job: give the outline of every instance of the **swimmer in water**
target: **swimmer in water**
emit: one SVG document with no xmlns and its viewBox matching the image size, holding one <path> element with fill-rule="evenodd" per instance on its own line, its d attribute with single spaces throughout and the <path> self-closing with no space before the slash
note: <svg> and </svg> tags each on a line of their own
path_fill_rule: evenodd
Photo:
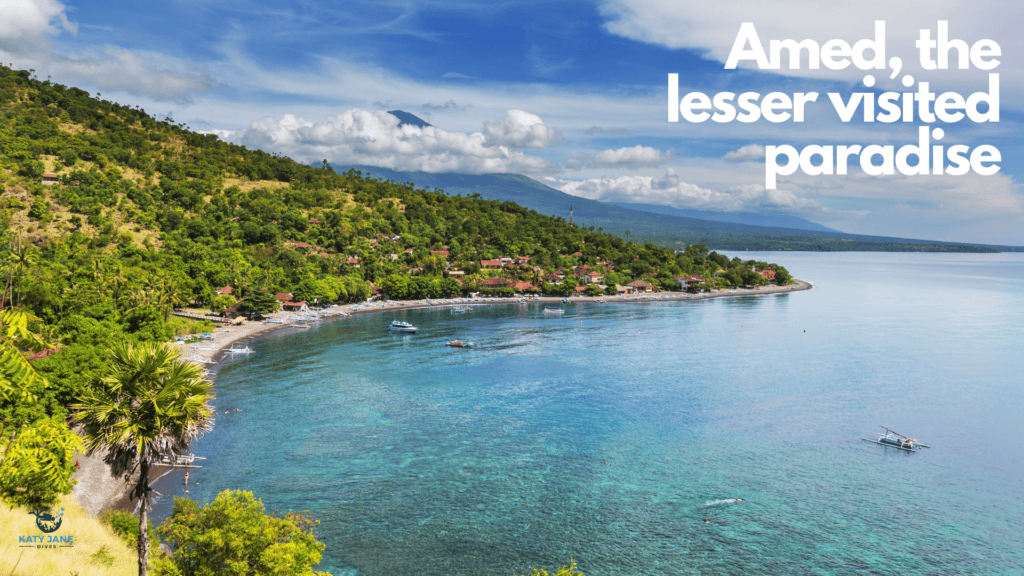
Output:
<svg viewBox="0 0 1024 576">
<path fill-rule="evenodd" d="M 706 518 L 704 518 L 704 523 L 706 524 L 710 524 L 713 523 Z"/>
</svg>

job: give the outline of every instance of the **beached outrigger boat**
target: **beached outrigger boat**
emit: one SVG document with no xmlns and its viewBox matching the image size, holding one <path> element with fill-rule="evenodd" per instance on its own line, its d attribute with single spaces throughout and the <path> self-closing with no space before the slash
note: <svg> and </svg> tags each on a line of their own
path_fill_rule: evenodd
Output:
<svg viewBox="0 0 1024 576">
<path fill-rule="evenodd" d="M 903 450 L 914 452 L 921 448 L 931 448 L 929 446 L 918 443 L 915 439 L 896 433 L 888 428 L 880 425 L 881 428 L 885 429 L 886 433 L 878 433 L 878 440 L 866 438 L 861 439 L 885 446 L 892 447 Z"/>
<path fill-rule="evenodd" d="M 452 347 L 465 348 L 470 348 L 474 346 L 473 342 L 462 342 L 457 340 L 455 341 L 450 341 L 446 342 L 446 346 Z"/>
<path fill-rule="evenodd" d="M 414 333 L 419 329 L 413 326 L 409 323 L 395 320 L 392 324 L 388 326 L 388 331 L 407 333 Z"/>
</svg>

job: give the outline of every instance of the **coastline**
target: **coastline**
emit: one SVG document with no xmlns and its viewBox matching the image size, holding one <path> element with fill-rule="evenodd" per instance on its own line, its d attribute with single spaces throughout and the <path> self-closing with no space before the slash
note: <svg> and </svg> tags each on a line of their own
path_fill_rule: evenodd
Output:
<svg viewBox="0 0 1024 576">
<path fill-rule="evenodd" d="M 280 329 L 295 328 L 289 321 L 302 314 L 295 313 L 275 312 L 267 317 L 285 321 L 281 324 L 262 321 L 245 321 L 240 324 L 217 328 L 213 341 L 202 341 L 198 344 L 181 344 L 183 359 L 195 361 L 214 374 L 221 360 L 229 354 L 228 350 L 235 344 L 252 341 Z M 682 292 L 662 292 L 624 296 L 573 296 L 566 298 L 573 304 L 641 304 L 655 302 L 684 301 L 695 301 L 719 298 L 760 296 L 809 290 L 815 287 L 810 282 L 794 279 L 792 285 L 760 287 L 752 289 L 714 290 L 708 293 L 690 294 Z M 462 305 L 477 306 L 522 303 L 557 304 L 564 302 L 562 297 L 539 296 L 521 298 L 489 298 L 473 299 L 463 298 L 428 300 L 429 299 L 345 304 L 330 309 L 333 316 L 328 316 L 325 320 L 334 321 L 349 316 L 400 310 L 448 307 Z"/>
<path fill-rule="evenodd" d="M 80 469 L 73 476 L 78 482 L 71 493 L 82 507 L 95 516 L 108 509 L 133 511 L 134 505 L 127 498 L 128 488 L 123 479 L 113 477 L 101 454 L 90 456 L 79 454 Z M 212 341 L 201 341 L 199 347 L 208 349 L 198 350 L 194 344 L 181 344 L 183 359 L 196 362 L 207 371 L 208 378 L 213 381 L 221 361 L 230 354 L 229 349 L 233 344 L 248 343 L 280 329 L 297 329 L 290 323 L 269 323 L 265 321 L 247 321 L 240 324 L 218 329 Z M 811 283 L 794 278 L 794 283 L 786 286 L 761 287 L 753 289 L 715 290 L 709 293 L 691 294 L 679 292 L 664 292 L 630 296 L 568 297 L 568 301 L 574 304 L 639 304 L 676 301 L 697 301 L 718 298 L 761 296 L 809 290 L 815 286 Z M 327 319 L 333 321 L 345 318 L 339 312 L 349 316 L 400 310 L 449 307 L 459 305 L 477 306 L 521 303 L 523 299 L 507 298 L 453 299 L 396 301 L 347 304 L 330 309 L 335 315 Z M 525 298 L 526 303 L 553 304 L 563 303 L 562 297 Z M 276 312 L 268 317 L 284 320 L 294 317 L 295 313 Z M 152 482 L 174 470 L 168 469 L 152 476 Z"/>
</svg>

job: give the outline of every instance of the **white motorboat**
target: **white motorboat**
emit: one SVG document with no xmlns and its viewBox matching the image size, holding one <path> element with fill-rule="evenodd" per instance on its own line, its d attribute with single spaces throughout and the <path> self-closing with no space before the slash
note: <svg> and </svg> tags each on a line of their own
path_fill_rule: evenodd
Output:
<svg viewBox="0 0 1024 576">
<path fill-rule="evenodd" d="M 388 326 L 388 330 L 393 332 L 408 333 L 414 333 L 419 329 L 406 322 L 399 321 L 395 320 L 392 324 Z"/>
<path fill-rule="evenodd" d="M 557 314 L 562 314 L 564 313 L 564 309 L 558 307 L 546 306 L 543 311 L 544 313 Z"/>
</svg>

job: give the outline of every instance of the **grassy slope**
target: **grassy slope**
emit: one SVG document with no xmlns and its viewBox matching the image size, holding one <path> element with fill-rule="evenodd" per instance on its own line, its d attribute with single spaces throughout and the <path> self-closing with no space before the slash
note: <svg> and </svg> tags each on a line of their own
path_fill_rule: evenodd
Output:
<svg viewBox="0 0 1024 576">
<path fill-rule="evenodd" d="M 138 568 L 136 551 L 130 547 L 107 526 L 81 508 L 71 496 L 65 496 L 56 508 L 64 508 L 63 524 L 53 535 L 74 535 L 74 547 L 50 549 L 19 548 L 18 535 L 44 535 L 35 524 L 35 517 L 25 508 L 10 509 L 0 505 L 0 574 L 18 576 L 69 576 L 75 574 L 79 576 L 129 576 L 137 573 Z M 93 557 L 104 547 L 113 558 L 113 564 L 108 566 Z"/>
</svg>

